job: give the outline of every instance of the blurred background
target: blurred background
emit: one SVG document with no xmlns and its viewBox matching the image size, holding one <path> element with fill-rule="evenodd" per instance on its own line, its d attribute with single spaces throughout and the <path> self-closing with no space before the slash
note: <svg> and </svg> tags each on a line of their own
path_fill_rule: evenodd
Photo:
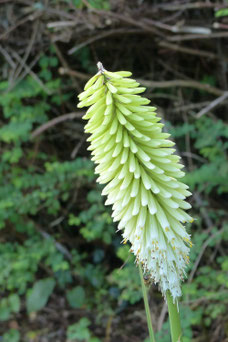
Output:
<svg viewBox="0 0 228 342">
<path fill-rule="evenodd" d="M 146 95 L 157 108 L 167 131 L 171 133 L 187 173 L 184 179 L 193 193 L 191 214 L 196 221 L 187 228 L 192 234 L 193 245 L 187 279 L 183 285 L 183 296 L 180 308 L 184 333 L 184 342 L 221 342 L 228 341 L 228 259 L 226 255 L 228 237 L 227 204 L 228 183 L 227 179 L 228 95 L 227 69 L 228 65 L 228 1 L 203 1 L 179 0 L 173 1 L 125 0 L 0 0 L 0 227 L 0 342 L 71 342 L 75 341 L 94 342 L 144 342 L 148 335 L 138 273 L 128 245 L 120 245 L 121 237 L 111 219 L 111 208 L 105 206 L 101 193 L 102 187 L 95 183 L 94 167 L 87 149 L 86 136 L 83 132 L 84 123 L 81 118 L 84 111 L 77 109 L 77 96 L 83 89 L 85 83 L 96 71 L 96 63 L 100 60 L 109 71 L 127 70 L 132 72 L 134 78 L 147 87 Z M 170 342 L 166 306 L 156 286 L 152 285 L 149 290 L 150 305 L 158 342 Z"/>
</svg>

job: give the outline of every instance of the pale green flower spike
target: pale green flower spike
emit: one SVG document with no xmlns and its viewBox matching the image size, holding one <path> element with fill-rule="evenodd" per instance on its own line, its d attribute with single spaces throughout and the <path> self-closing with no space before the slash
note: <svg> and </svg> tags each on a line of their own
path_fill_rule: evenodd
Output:
<svg viewBox="0 0 228 342">
<path fill-rule="evenodd" d="M 153 281 L 159 285 L 164 296 L 168 289 L 174 300 L 181 295 L 180 281 L 184 278 L 186 265 L 189 261 L 189 248 L 191 244 L 190 237 L 184 227 L 184 223 L 194 221 L 184 210 L 191 207 L 184 199 L 191 195 L 187 186 L 178 180 L 185 174 L 180 170 L 184 167 L 179 162 L 180 157 L 172 154 L 176 151 L 171 147 L 175 144 L 167 138 L 171 135 L 162 132 L 163 124 L 159 123 L 160 119 L 156 114 L 156 108 L 148 105 L 150 101 L 143 97 L 137 95 L 145 90 L 135 80 L 128 78 L 132 74 L 126 71 L 112 72 L 107 72 L 99 61 L 98 66 L 98 73 L 89 80 L 85 86 L 85 91 L 80 94 L 78 107 L 91 106 L 83 118 L 89 120 L 85 128 L 85 132 L 92 134 L 88 139 L 91 143 L 89 150 L 92 150 L 93 160 L 98 165 L 95 170 L 99 177 L 97 181 L 102 184 L 108 183 L 101 194 L 107 195 L 106 205 L 112 204 L 113 212 L 112 216 L 114 221 L 119 221 L 118 229 L 123 231 L 123 244 L 130 240 L 131 250 L 136 256 L 136 261 L 142 263 L 144 271 L 149 273 Z"/>
</svg>

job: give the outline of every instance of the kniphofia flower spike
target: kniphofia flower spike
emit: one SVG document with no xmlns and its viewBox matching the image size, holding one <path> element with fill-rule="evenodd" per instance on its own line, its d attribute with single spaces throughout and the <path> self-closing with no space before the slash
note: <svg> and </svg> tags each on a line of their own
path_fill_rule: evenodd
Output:
<svg viewBox="0 0 228 342">
<path fill-rule="evenodd" d="M 192 206 L 184 200 L 191 194 L 186 185 L 178 180 L 185 174 L 181 170 L 183 166 L 179 162 L 180 157 L 174 154 L 173 142 L 168 139 L 170 135 L 162 132 L 163 123 L 159 123 L 160 119 L 156 114 L 156 108 L 148 105 L 150 101 L 138 95 L 146 90 L 130 77 L 131 73 L 126 71 L 108 72 L 99 61 L 98 66 L 98 73 L 89 80 L 85 86 L 85 91 L 79 95 L 79 108 L 86 106 L 90 107 L 83 118 L 88 120 L 84 131 L 91 134 L 88 139 L 93 156 L 92 160 L 97 164 L 95 171 L 99 175 L 98 182 L 106 185 L 102 193 L 107 196 L 106 205 L 112 205 L 113 212 L 112 216 L 114 221 L 119 221 L 118 229 L 122 230 L 123 242 L 131 241 L 131 250 L 154 282 L 159 284 L 161 290 L 164 295 L 168 289 L 174 300 L 181 295 L 180 281 L 184 278 L 186 265 L 189 260 L 190 237 L 183 224 L 194 220 L 184 211 Z"/>
</svg>

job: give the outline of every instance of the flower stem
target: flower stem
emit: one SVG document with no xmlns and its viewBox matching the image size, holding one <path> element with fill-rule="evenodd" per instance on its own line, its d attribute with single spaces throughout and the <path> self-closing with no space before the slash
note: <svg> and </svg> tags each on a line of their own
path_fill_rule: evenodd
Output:
<svg viewBox="0 0 228 342">
<path fill-rule="evenodd" d="M 182 333 L 180 319 L 180 315 L 178 307 L 178 303 L 177 299 L 174 305 L 173 300 L 173 299 L 169 291 L 167 291 L 166 295 L 168 307 L 169 315 L 170 326 L 171 332 L 172 342 L 182 342 Z"/>
<path fill-rule="evenodd" d="M 153 330 L 151 317 L 149 305 L 147 293 L 147 290 L 144 281 L 142 268 L 140 262 L 139 265 L 139 270 L 141 282 L 142 291 L 143 295 L 145 310 L 146 314 L 147 322 L 149 333 L 149 341 L 151 342 L 155 342 L 155 339 Z"/>
</svg>

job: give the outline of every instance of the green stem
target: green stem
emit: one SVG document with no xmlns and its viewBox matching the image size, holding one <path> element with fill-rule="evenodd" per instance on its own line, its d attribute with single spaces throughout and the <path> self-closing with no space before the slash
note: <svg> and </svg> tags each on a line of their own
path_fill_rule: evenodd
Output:
<svg viewBox="0 0 228 342">
<path fill-rule="evenodd" d="M 178 307 L 178 303 L 177 299 L 174 305 L 173 300 L 173 299 L 170 293 L 170 292 L 167 291 L 166 295 L 168 307 L 169 315 L 170 326 L 171 332 L 172 342 L 182 342 L 182 333 L 180 320 L 180 316 Z"/>
<path fill-rule="evenodd" d="M 145 309 L 147 321 L 148 328 L 149 332 L 150 342 L 155 342 L 155 339 L 153 330 L 151 317 L 149 305 L 147 293 L 147 290 L 144 281 L 142 268 L 140 262 L 139 264 L 139 270 L 141 282 L 142 291 L 143 295 Z"/>
</svg>

